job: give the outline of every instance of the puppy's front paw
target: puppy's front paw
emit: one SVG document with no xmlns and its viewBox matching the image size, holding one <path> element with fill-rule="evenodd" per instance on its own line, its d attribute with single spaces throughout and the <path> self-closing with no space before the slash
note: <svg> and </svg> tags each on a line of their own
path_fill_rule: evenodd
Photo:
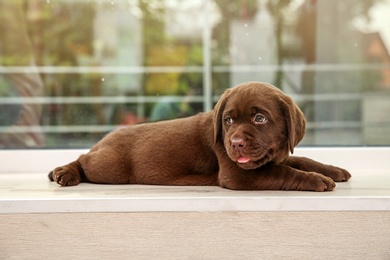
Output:
<svg viewBox="0 0 390 260">
<path fill-rule="evenodd" d="M 64 186 L 72 186 L 76 185 L 80 183 L 80 179 L 66 166 L 61 166 L 63 167 L 58 167 L 53 170 L 49 175 L 49 179 L 58 183 L 59 185 Z"/>
<path fill-rule="evenodd" d="M 307 184 L 308 185 L 306 190 L 316 191 L 320 192 L 325 191 L 332 191 L 336 186 L 335 182 L 329 177 L 325 176 L 321 174 L 315 173 L 311 173 L 310 176 L 310 178 Z"/>
<path fill-rule="evenodd" d="M 351 174 L 346 170 L 341 168 L 329 165 L 327 165 L 325 169 L 322 173 L 326 176 L 327 176 L 333 179 L 334 181 L 339 182 L 343 182 L 347 181 L 351 178 Z"/>
</svg>

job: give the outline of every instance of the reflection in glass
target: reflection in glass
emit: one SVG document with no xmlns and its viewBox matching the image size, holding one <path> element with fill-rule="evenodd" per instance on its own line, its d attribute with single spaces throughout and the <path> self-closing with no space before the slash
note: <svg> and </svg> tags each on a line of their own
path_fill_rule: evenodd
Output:
<svg viewBox="0 0 390 260">
<path fill-rule="evenodd" d="M 295 99 L 308 119 L 307 134 L 302 145 L 390 145 L 390 139 L 390 40 L 390 0 L 247 0 L 243 1 L 203 0 L 188 1 L 172 0 L 56 1 L 30 0 L 0 1 L 0 148 L 48 147 L 67 148 L 89 147 L 109 131 L 121 126 L 148 121 L 163 120 L 186 116 L 210 109 L 225 89 L 246 81 L 263 81 L 276 85 Z"/>
</svg>

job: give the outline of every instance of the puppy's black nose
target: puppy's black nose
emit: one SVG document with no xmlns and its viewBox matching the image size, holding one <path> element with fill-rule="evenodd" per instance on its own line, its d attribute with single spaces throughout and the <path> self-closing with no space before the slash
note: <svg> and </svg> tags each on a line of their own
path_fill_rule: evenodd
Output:
<svg viewBox="0 0 390 260">
<path fill-rule="evenodd" d="M 232 147 L 235 148 L 241 148 L 245 146 L 245 140 L 241 138 L 234 138 L 230 141 L 232 142 Z"/>
</svg>

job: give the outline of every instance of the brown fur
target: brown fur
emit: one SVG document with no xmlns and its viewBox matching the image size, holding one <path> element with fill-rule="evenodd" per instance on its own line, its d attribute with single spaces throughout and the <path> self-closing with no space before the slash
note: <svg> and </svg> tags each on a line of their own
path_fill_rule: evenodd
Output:
<svg viewBox="0 0 390 260">
<path fill-rule="evenodd" d="M 225 188 L 243 190 L 263 190 L 268 189 L 322 191 L 335 189 L 335 181 L 347 181 L 351 176 L 346 170 L 314 161 L 307 158 L 289 156 L 304 136 L 305 128 L 305 118 L 292 99 L 274 86 L 258 82 L 248 82 L 227 90 L 216 105 L 214 111 L 203 113 L 187 118 L 131 126 L 113 131 L 92 147 L 89 153 L 81 156 L 75 161 L 69 164 L 55 169 L 49 174 L 49 178 L 62 186 L 76 185 L 81 182 L 109 184 L 144 184 L 167 185 L 218 185 Z"/>
</svg>

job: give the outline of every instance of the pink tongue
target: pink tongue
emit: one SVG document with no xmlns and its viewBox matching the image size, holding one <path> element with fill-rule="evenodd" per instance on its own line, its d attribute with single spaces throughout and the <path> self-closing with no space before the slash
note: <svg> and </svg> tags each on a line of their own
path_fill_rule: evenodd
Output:
<svg viewBox="0 0 390 260">
<path fill-rule="evenodd" d="M 246 157 L 240 157 L 236 160 L 240 163 L 246 163 L 250 161 L 250 158 Z"/>
</svg>

